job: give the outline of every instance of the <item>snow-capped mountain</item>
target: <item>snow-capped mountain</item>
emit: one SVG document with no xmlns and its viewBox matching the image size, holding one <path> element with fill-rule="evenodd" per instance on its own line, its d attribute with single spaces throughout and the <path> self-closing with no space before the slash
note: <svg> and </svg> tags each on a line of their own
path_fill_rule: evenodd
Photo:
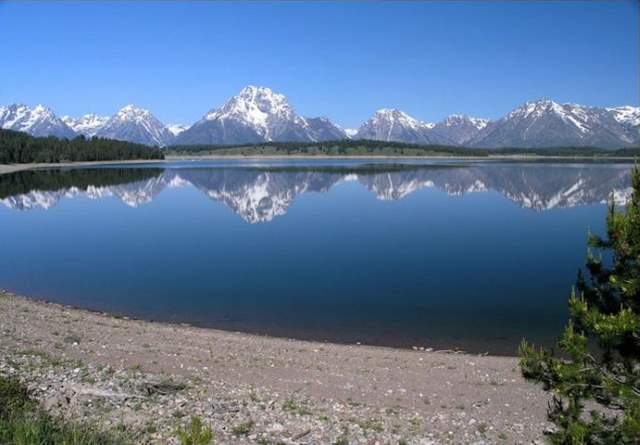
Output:
<svg viewBox="0 0 640 445">
<path fill-rule="evenodd" d="M 490 121 L 487 119 L 471 117 L 466 115 L 457 114 L 453 114 L 440 121 L 433 127 L 432 131 L 446 140 L 457 145 L 463 145 L 477 137 L 487 126 Z"/>
<path fill-rule="evenodd" d="M 189 127 L 188 125 L 180 124 L 167 124 L 166 127 L 169 132 L 174 136 L 178 136 L 181 133 L 188 129 Z"/>
<path fill-rule="evenodd" d="M 96 132 L 96 136 L 139 143 L 148 145 L 165 146 L 171 143 L 174 138 L 173 134 L 149 111 L 132 105 L 127 105 L 120 110 L 114 115 Z"/>
<path fill-rule="evenodd" d="M 285 96 L 264 87 L 248 86 L 221 107 L 211 110 L 193 125 L 163 124 L 148 111 L 129 104 L 111 117 L 88 114 L 78 118 L 67 116 L 58 118 L 52 110 L 41 105 L 31 108 L 17 103 L 0 108 L 0 128 L 23 131 L 35 136 L 52 136 L 72 138 L 78 135 L 103 137 L 159 146 L 178 144 L 250 144 L 270 141 L 291 142 L 307 142 L 347 139 L 366 139 L 423 144 L 435 144 L 487 148 L 526 148 L 563 146 L 613 148 L 640 146 L 640 107 L 628 106 L 602 108 L 543 100 L 525 103 L 498 120 L 493 121 L 457 114 L 452 115 L 435 124 L 421 121 L 397 109 L 379 109 L 358 129 L 344 129 L 324 117 L 308 118 L 297 115 Z"/>
<path fill-rule="evenodd" d="M 74 118 L 70 116 L 64 116 L 60 119 L 77 134 L 82 135 L 89 138 L 95 136 L 105 125 L 109 121 L 109 117 L 90 113 L 78 118 Z"/>
<path fill-rule="evenodd" d="M 446 143 L 436 134 L 432 130 L 436 124 L 423 122 L 416 119 L 401 110 L 384 108 L 378 110 L 359 128 L 357 134 L 353 137 L 356 139 L 366 139 L 386 141 L 392 141 L 423 144 L 431 144 Z"/>
<path fill-rule="evenodd" d="M 589 107 L 575 104 L 562 104 L 549 100 L 540 100 L 533 102 L 528 102 L 509 113 L 499 120 L 491 123 L 475 138 L 471 141 L 470 145 L 486 148 L 515 147 L 589 146 L 611 148 L 619 148 L 635 143 L 634 138 L 630 131 L 626 128 L 614 117 L 614 113 L 604 108 Z"/>
<path fill-rule="evenodd" d="M 178 136 L 176 140 L 176 144 L 229 144 L 258 143 L 268 141 L 314 141 L 330 139 L 341 139 L 345 137 L 344 132 L 325 118 L 308 119 L 297 115 L 284 95 L 276 93 L 265 87 L 248 86 L 241 90 L 239 94 L 231 98 L 220 108 L 211 110 L 199 121 Z"/>
<path fill-rule="evenodd" d="M 32 109 L 25 105 L 21 104 L 14 104 L 0 108 L 0 128 L 29 133 L 34 136 L 54 136 L 62 138 L 72 138 L 76 136 L 75 132 L 61 119 L 56 116 L 50 109 L 42 105 L 38 105 Z"/>
</svg>

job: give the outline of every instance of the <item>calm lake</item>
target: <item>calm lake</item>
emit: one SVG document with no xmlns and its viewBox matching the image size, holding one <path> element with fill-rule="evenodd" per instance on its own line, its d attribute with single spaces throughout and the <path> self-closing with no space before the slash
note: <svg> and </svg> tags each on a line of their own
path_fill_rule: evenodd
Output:
<svg viewBox="0 0 640 445">
<path fill-rule="evenodd" d="M 304 160 L 280 161 L 241 161 L 227 160 L 29 171 L 0 176 L 0 287 L 37 298 L 137 317 L 296 338 L 406 347 L 459 348 L 469 351 L 514 354 L 522 337 L 546 344 L 552 343 L 566 321 L 566 301 L 586 251 L 587 230 L 602 233 L 608 196 L 622 204 L 630 193 L 630 164 L 521 163 L 492 161 Z"/>
</svg>

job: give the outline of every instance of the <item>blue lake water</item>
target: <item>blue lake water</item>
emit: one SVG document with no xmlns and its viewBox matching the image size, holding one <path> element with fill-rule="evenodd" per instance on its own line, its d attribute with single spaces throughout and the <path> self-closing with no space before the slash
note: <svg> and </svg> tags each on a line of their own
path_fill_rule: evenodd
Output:
<svg viewBox="0 0 640 445">
<path fill-rule="evenodd" d="M 552 343 L 566 321 L 566 299 L 585 256 L 587 229 L 602 233 L 608 197 L 622 204 L 630 191 L 630 164 L 356 160 L 230 161 L 183 162 L 20 172 L 0 177 L 0 287 L 32 297 L 138 317 L 297 338 L 406 347 L 461 348 L 468 351 L 513 354 L 523 336 L 546 345 Z"/>
</svg>

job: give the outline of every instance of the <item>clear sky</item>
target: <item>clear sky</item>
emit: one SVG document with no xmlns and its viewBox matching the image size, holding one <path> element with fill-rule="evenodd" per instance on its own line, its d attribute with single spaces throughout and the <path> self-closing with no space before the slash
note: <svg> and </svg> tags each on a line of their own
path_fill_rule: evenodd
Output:
<svg viewBox="0 0 640 445">
<path fill-rule="evenodd" d="M 48 104 L 58 115 L 91 113 L 110 114 L 130 102 L 149 109 L 164 122 L 192 123 L 249 84 L 264 85 L 287 95 L 297 112 L 306 116 L 326 115 L 339 124 L 354 128 L 381 107 L 397 107 L 422 120 L 436 121 L 453 112 L 482 117 L 497 118 L 525 101 L 540 98 L 598 106 L 639 105 L 639 6 L 636 0 L 606 1 L 528 2 L 322 2 L 310 3 L 285 1 L 273 3 L 155 2 L 0 2 L 0 103 Z"/>
</svg>

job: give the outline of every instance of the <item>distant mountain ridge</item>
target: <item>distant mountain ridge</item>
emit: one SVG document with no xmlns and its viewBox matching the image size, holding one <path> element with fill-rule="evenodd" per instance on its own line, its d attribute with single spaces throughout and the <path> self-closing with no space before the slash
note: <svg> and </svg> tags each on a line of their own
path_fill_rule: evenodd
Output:
<svg viewBox="0 0 640 445">
<path fill-rule="evenodd" d="M 368 139 L 395 142 L 447 145 L 477 148 L 531 148 L 568 146 L 576 147 L 624 148 L 640 145 L 640 107 L 626 106 L 603 108 L 557 102 L 545 99 L 525 103 L 495 121 L 459 114 L 451 115 L 436 123 L 424 122 L 398 109 L 388 108 L 379 109 L 357 129 L 344 129 L 325 117 L 304 117 L 297 114 L 285 96 L 265 87 L 247 86 L 218 108 L 212 108 L 191 126 L 179 124 L 164 124 L 148 110 L 132 105 L 126 106 L 110 117 L 88 114 L 78 118 L 67 116 L 57 117 L 52 110 L 42 105 L 31 108 L 22 104 L 14 104 L 0 108 L 0 128 L 26 132 L 35 136 L 53 136 L 64 138 L 97 136 L 164 147 L 172 145 L 223 145 L 256 144 L 267 142 L 317 142 L 346 139 Z"/>
</svg>

